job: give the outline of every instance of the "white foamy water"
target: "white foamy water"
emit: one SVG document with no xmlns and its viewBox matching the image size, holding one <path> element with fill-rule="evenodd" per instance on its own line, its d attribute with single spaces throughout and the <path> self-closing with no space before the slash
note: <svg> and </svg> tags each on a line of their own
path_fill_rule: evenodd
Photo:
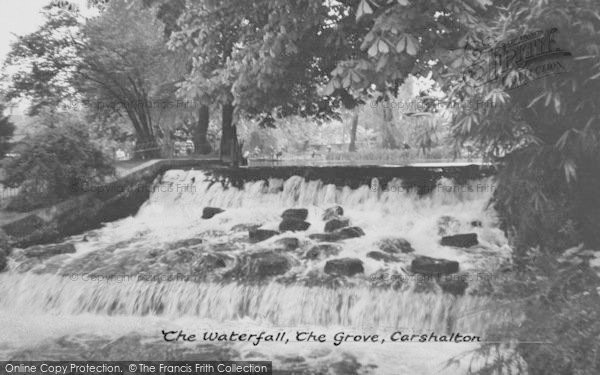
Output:
<svg viewBox="0 0 600 375">
<path fill-rule="evenodd" d="M 423 197 L 402 189 L 400 180 L 391 181 L 386 192 L 365 186 L 355 189 L 326 185 L 319 181 L 306 181 L 301 177 L 248 183 L 241 189 L 210 182 L 202 171 L 168 171 L 136 215 L 69 239 L 76 247 L 77 253 L 57 256 L 40 262 L 24 258 L 20 250 L 15 251 L 10 262 L 10 271 L 0 275 L 0 320 L 6 329 L 0 340 L 0 354 L 10 356 L 17 351 L 66 335 L 97 335 L 114 339 L 127 332 L 135 332 L 161 342 L 160 330 L 178 327 L 191 330 L 264 329 L 296 330 L 301 327 L 330 334 L 344 329 L 359 333 L 379 333 L 384 336 L 399 330 L 423 333 L 434 331 L 440 334 L 451 332 L 484 336 L 489 324 L 504 318 L 502 311 L 490 311 L 488 298 L 467 295 L 458 297 L 438 292 L 421 293 L 408 289 L 374 288 L 370 282 L 378 272 L 396 275 L 408 275 L 410 261 L 417 254 L 459 261 L 461 273 L 474 273 L 493 269 L 511 254 L 505 238 L 497 228 L 495 214 L 487 206 L 494 182 L 490 179 L 470 183 L 471 189 L 453 189 L 453 181 L 443 180 L 433 193 Z M 322 211 L 335 204 L 341 205 L 352 225 L 362 227 L 366 236 L 340 241 L 341 252 L 334 257 L 359 258 L 364 264 L 364 273 L 353 277 L 345 287 L 309 286 L 302 282 L 274 280 L 259 284 L 237 283 L 229 281 L 141 281 L 134 276 L 140 273 L 194 273 L 194 253 L 220 253 L 234 259 L 246 253 L 276 248 L 277 239 L 293 236 L 299 239 L 303 249 L 311 246 L 310 234 L 323 232 Z M 268 356 L 297 352 L 310 357 L 314 351 L 328 350 L 324 360 L 349 352 L 364 366 L 360 373 L 386 374 L 407 373 L 423 374 L 441 371 L 443 362 L 452 356 L 474 348 L 473 344 L 407 343 L 386 345 L 353 343 L 338 347 L 321 344 L 294 343 L 290 346 L 269 344 L 254 347 L 245 342 L 234 345 L 241 353 L 257 350 Z M 256 244 L 247 242 L 247 231 L 234 231 L 236 226 L 258 224 L 267 229 L 277 229 L 282 210 L 293 207 L 308 208 L 310 228 L 305 232 L 285 233 Z M 478 234 L 480 244 L 467 250 L 440 246 L 437 220 L 442 216 L 453 216 L 459 224 L 458 233 L 473 232 Z M 400 237 L 410 241 L 415 254 L 400 254 L 397 262 L 386 263 L 369 258 L 365 254 L 377 249 L 377 241 L 389 237 Z M 323 273 L 325 260 L 307 261 L 295 254 L 287 254 L 294 263 L 285 276 L 305 281 Z M 201 238 L 203 243 L 188 250 L 191 260 L 181 256 L 181 250 L 169 248 L 175 241 Z M 226 211 L 208 220 L 202 219 L 202 207 L 220 207 Z M 472 220 L 481 220 L 481 227 L 471 227 Z M 367 370 L 375 363 L 378 370 Z M 104 275 L 99 280 L 89 275 Z"/>
</svg>

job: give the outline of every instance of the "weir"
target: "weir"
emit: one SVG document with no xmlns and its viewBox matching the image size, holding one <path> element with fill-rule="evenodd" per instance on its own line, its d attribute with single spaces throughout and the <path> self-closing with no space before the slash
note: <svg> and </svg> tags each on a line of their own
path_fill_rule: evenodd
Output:
<svg viewBox="0 0 600 375">
<path fill-rule="evenodd" d="M 35 354 L 43 355 L 50 333 L 33 339 L 20 336 L 20 329 L 33 325 L 50 332 L 68 321 L 76 332 L 65 332 L 65 339 L 74 333 L 115 340 L 134 328 L 130 325 L 132 316 L 144 322 L 143 335 L 148 342 L 162 340 L 161 329 L 172 328 L 225 330 L 235 326 L 293 330 L 301 327 L 320 332 L 345 331 L 388 334 L 397 331 L 444 334 L 456 332 L 484 337 L 490 324 L 511 318 L 508 311 L 492 307 L 482 288 L 486 280 L 478 275 L 488 274 L 506 262 L 511 253 L 489 201 L 495 187 L 492 174 L 436 169 L 414 172 L 407 179 L 390 173 L 381 177 L 351 169 L 330 175 L 354 180 L 347 185 L 337 183 L 324 170 L 303 174 L 249 173 L 256 178 L 246 178 L 245 172 L 214 169 L 206 170 L 168 170 L 151 186 L 149 198 L 134 215 L 64 239 L 60 246 L 76 250 L 44 254 L 49 245 L 40 245 L 33 257 L 31 249 L 15 249 L 9 259 L 9 271 L 0 274 L 0 316 L 11 322 L 5 340 L 0 339 L 0 354 L 19 360 L 33 344 Z M 434 279 L 419 279 L 410 264 L 419 255 L 459 262 L 459 273 L 466 281 L 466 290 L 452 292 Z M 323 212 L 334 204 L 342 207 L 350 225 L 361 229 L 365 235 L 320 243 L 314 235 L 324 232 Z M 290 208 L 306 208 L 308 230 L 278 233 L 259 242 L 249 239 L 249 231 L 257 228 L 279 232 L 282 212 Z M 442 235 L 467 232 L 477 234 L 478 244 L 465 248 L 440 245 Z M 349 258 L 361 263 L 361 271 L 353 274 L 326 273 L 328 261 Z M 373 257 L 373 252 L 383 253 L 382 243 L 409 243 L 410 251 L 393 250 L 385 259 Z M 373 356 L 358 359 L 366 364 L 395 349 L 372 343 Z M 266 356 L 281 353 L 282 347 L 265 345 L 254 348 Z M 421 348 L 405 346 L 401 361 L 407 362 Z M 205 206 L 224 210 L 209 218 L 202 218 Z M 346 350 L 364 353 L 365 345 L 348 344 Z M 416 371 L 433 364 L 413 363 L 407 367 Z M 52 341 L 53 350 L 68 350 L 58 341 Z M 86 340 L 83 351 L 93 349 L 95 340 Z M 444 351 L 445 355 L 470 348 L 465 346 Z M 241 353 L 253 348 L 232 344 Z M 306 256 L 316 248 L 320 251 L 315 258 Z M 420 186 L 415 176 L 422 176 L 424 183 Z M 106 329 L 106 323 L 120 329 Z"/>
</svg>

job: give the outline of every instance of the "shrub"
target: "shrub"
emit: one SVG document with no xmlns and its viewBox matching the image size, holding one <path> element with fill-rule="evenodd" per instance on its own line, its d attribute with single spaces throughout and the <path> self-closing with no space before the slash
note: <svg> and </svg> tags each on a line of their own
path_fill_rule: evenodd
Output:
<svg viewBox="0 0 600 375">
<path fill-rule="evenodd" d="M 53 128 L 48 128 L 28 138 L 14 151 L 19 155 L 8 162 L 5 169 L 6 175 L 5 184 L 10 187 L 20 187 L 19 193 L 8 203 L 7 210 L 25 211 L 52 204 L 64 199 L 82 192 L 82 185 L 91 185 L 103 182 L 106 178 L 114 175 L 114 169 L 109 158 L 91 141 L 85 127 L 75 124 L 68 124 Z"/>
<path fill-rule="evenodd" d="M 529 251 L 525 267 L 509 277 L 505 277 L 494 283 L 498 304 L 489 307 L 495 310 L 501 307 L 511 306 L 517 315 L 513 315 L 503 323 L 498 323 L 490 332 L 486 333 L 486 343 L 475 350 L 470 374 L 484 375 L 491 374 L 519 374 L 542 375 L 546 374 L 595 375 L 600 373 L 600 276 L 590 265 L 589 261 L 592 251 L 581 246 L 567 250 L 561 257 L 545 255 L 538 250 Z M 448 365 L 456 364 L 457 359 L 473 352 L 462 355 L 450 361 Z"/>
</svg>

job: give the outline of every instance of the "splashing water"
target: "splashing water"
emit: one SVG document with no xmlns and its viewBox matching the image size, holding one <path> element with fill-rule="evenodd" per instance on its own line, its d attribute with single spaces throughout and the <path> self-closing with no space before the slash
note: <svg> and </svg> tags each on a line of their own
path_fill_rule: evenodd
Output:
<svg viewBox="0 0 600 375">
<path fill-rule="evenodd" d="M 66 242 L 75 244 L 77 252 L 40 260 L 26 259 L 19 249 L 10 258 L 10 270 L 0 275 L 0 316 L 7 331 L 4 339 L 0 339 L 0 354 L 11 356 L 18 350 L 34 345 L 36 353 L 43 355 L 38 343 L 65 335 L 83 334 L 115 337 L 133 331 L 158 339 L 157 332 L 168 327 L 238 329 L 258 328 L 295 329 L 302 327 L 329 333 L 340 329 L 356 332 L 432 331 L 484 335 L 489 323 L 502 318 L 502 312 L 486 310 L 488 298 L 467 295 L 458 297 L 433 291 L 422 293 L 409 288 L 372 288 L 372 277 L 379 273 L 406 275 L 411 260 L 416 254 L 459 261 L 461 272 L 490 271 L 511 253 L 506 240 L 496 225 L 495 212 L 486 206 L 492 193 L 493 179 L 484 179 L 459 188 L 449 180 L 441 180 L 437 189 L 425 197 L 403 189 L 401 179 L 392 180 L 384 192 L 375 184 L 354 189 L 329 185 L 295 176 L 285 180 L 249 182 L 241 189 L 211 182 L 203 172 L 171 170 L 154 186 L 150 197 L 135 216 L 107 224 L 103 228 L 70 238 Z M 224 254 L 234 263 L 244 254 L 276 248 L 277 240 L 286 237 L 297 237 L 303 250 L 315 244 L 307 236 L 323 232 L 322 211 L 335 204 L 342 206 L 352 225 L 363 228 L 365 236 L 339 242 L 341 252 L 335 256 L 361 259 L 365 271 L 340 288 L 296 282 L 324 275 L 323 268 L 327 259 L 309 261 L 288 253 L 293 265 L 283 278 L 261 283 L 247 283 L 221 279 L 147 281 L 135 276 L 141 273 L 181 273 L 189 276 L 199 271 L 193 267 L 197 254 Z M 414 373 L 428 373 L 450 356 L 474 348 L 468 345 L 438 344 L 407 344 L 397 347 L 352 344 L 344 348 L 364 366 L 376 363 L 379 369 L 372 373 L 400 373 L 399 369 Z M 235 229 L 255 225 L 277 230 L 282 210 L 293 207 L 308 208 L 310 228 L 305 232 L 284 233 L 258 243 L 248 242 L 247 231 Z M 476 232 L 481 244 L 466 250 L 439 245 L 438 218 L 451 215 L 458 224 L 457 232 Z M 414 254 L 400 254 L 397 262 L 385 263 L 366 257 L 382 238 L 397 237 L 407 239 L 415 250 Z M 318 345 L 297 343 L 286 349 L 276 345 L 258 346 L 268 356 L 303 350 L 323 350 Z M 208 220 L 201 218 L 203 207 L 220 207 L 225 211 Z M 256 348 L 239 343 L 238 350 L 246 352 Z M 202 241 L 173 245 L 179 241 L 196 238 Z M 37 330 L 34 336 L 23 333 L 29 328 Z M 441 357 L 431 363 L 431 352 Z M 472 221 L 478 221 L 482 224 L 473 228 Z"/>
</svg>

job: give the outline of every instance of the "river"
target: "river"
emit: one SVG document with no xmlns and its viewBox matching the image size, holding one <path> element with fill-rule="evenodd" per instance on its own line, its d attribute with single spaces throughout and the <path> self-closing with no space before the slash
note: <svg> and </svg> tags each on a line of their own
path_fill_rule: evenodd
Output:
<svg viewBox="0 0 600 375">
<path fill-rule="evenodd" d="M 170 170 L 156 183 L 149 199 L 135 215 L 64 240 L 64 244 L 72 244 L 77 251 L 53 256 L 29 257 L 19 248 L 10 255 L 8 271 L 0 274 L 0 358 L 16 360 L 60 359 L 79 360 L 221 359 L 240 360 L 272 360 L 275 369 L 298 373 L 367 374 L 465 374 L 471 356 L 464 354 L 477 348 L 477 343 L 392 341 L 393 333 L 449 335 L 454 332 L 484 338 L 491 325 L 507 317 L 502 310 L 490 308 L 490 299 L 480 291 L 488 275 L 509 260 L 511 250 L 498 226 L 495 211 L 487 205 L 493 190 L 492 177 L 457 186 L 452 180 L 441 179 L 436 190 L 424 196 L 403 188 L 400 178 L 389 183 L 383 192 L 376 183 L 355 189 L 325 184 L 295 176 L 285 180 L 254 181 L 237 188 L 211 181 L 203 171 Z M 463 295 L 444 292 L 434 283 L 421 282 L 409 269 L 416 255 L 458 261 L 469 286 Z M 339 204 L 352 225 L 361 228 L 365 235 L 328 244 L 317 257 L 306 257 L 307 251 L 320 244 L 309 235 L 323 232 L 323 210 Z M 287 343 L 215 342 L 164 342 L 164 330 L 200 334 L 204 332 L 275 333 L 284 330 L 291 340 Z M 284 210 L 295 207 L 307 209 L 309 228 L 305 231 L 283 233 L 259 242 L 249 240 L 248 231 L 256 227 L 276 230 Z M 440 219 L 449 216 L 455 233 L 477 233 L 479 244 L 468 248 L 440 246 Z M 361 261 L 363 270 L 349 277 L 323 272 L 328 260 L 349 258 Z M 400 238 L 409 242 L 414 251 L 398 252 L 382 260 L 367 254 L 380 249 L 382 241 Z M 378 342 L 347 341 L 334 346 L 339 333 L 367 336 L 379 335 Z M 325 335 L 325 342 L 296 341 L 298 331 Z M 209 219 L 202 219 L 203 207 L 219 207 L 225 211 Z M 461 358 L 454 367 L 445 367 L 446 362 L 457 355 Z M 251 254 L 267 254 L 261 263 Z"/>
</svg>

